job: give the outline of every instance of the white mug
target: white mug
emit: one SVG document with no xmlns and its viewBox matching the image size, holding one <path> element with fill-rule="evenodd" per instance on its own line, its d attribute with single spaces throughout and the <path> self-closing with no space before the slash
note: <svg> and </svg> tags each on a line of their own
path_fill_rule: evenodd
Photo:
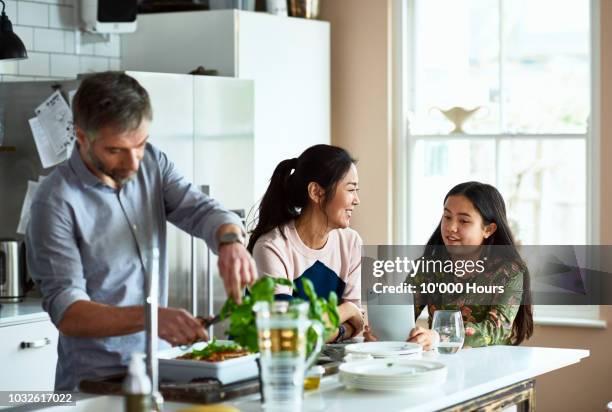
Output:
<svg viewBox="0 0 612 412">
<path fill-rule="evenodd" d="M 287 4 L 287 0 L 266 0 L 266 8 L 267 12 L 275 15 L 279 16 L 288 17 Z"/>
</svg>

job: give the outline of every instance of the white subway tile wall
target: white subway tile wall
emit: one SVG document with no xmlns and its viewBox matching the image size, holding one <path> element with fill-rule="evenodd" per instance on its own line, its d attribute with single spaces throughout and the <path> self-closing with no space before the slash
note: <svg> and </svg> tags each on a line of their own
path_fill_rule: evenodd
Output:
<svg viewBox="0 0 612 412">
<path fill-rule="evenodd" d="M 13 25 L 13 31 L 17 34 L 24 44 L 27 50 L 34 50 L 34 28 L 30 27 Z"/>
<path fill-rule="evenodd" d="M 9 18 L 13 18 L 10 16 L 16 16 L 17 10 L 16 0 L 4 0 L 4 1 L 6 5 L 5 11 Z M 14 20 L 10 20 L 14 23 L 16 23 L 16 21 Z"/>
<path fill-rule="evenodd" d="M 18 60 L 18 74 L 22 74 L 32 76 L 49 76 L 50 60 L 50 56 L 48 53 L 28 52 L 28 58 L 23 60 Z"/>
<path fill-rule="evenodd" d="M 49 27 L 56 28 L 70 27 L 74 27 L 75 24 L 74 7 L 66 6 L 61 6 L 49 6 Z"/>
<path fill-rule="evenodd" d="M 62 30 L 50 29 L 38 28 L 34 28 L 34 49 L 38 51 L 47 52 L 51 52 L 62 53 L 65 51 L 64 42 L 64 34 Z"/>
<path fill-rule="evenodd" d="M 120 70 L 121 63 L 120 34 L 96 35 L 78 32 L 79 17 L 75 15 L 75 0 L 4 0 L 6 4 L 6 13 L 13 24 L 13 29 L 23 42 L 28 52 L 28 59 L 18 61 L 0 62 L 0 81 L 24 81 L 74 78 L 80 73 L 109 70 Z"/>
<path fill-rule="evenodd" d="M 60 54 L 52 54 L 50 64 L 50 72 L 51 76 L 58 77 L 68 77 L 72 76 L 72 73 L 79 72 L 79 57 L 74 55 Z"/>
<path fill-rule="evenodd" d="M 18 1 L 17 15 L 16 22 L 19 25 L 38 27 L 49 27 L 49 7 L 47 4 L 30 2 L 28 1 Z"/>
<path fill-rule="evenodd" d="M 85 57 L 81 56 L 79 62 L 79 70 L 81 73 L 106 71 L 109 70 L 109 59 L 100 57 Z"/>
</svg>

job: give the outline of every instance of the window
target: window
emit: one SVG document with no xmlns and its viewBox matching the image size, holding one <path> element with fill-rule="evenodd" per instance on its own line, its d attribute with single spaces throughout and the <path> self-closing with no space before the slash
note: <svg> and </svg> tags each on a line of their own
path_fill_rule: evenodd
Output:
<svg viewBox="0 0 612 412">
<path fill-rule="evenodd" d="M 591 111 L 591 0 L 409 0 L 404 36 L 406 59 L 402 83 L 408 85 L 404 104 L 408 112 L 408 148 L 407 239 L 411 244 L 424 244 L 440 220 L 443 197 L 454 184 L 470 180 L 477 180 L 495 185 L 505 197 L 508 217 L 518 241 L 526 245 L 549 244 L 587 244 L 591 240 L 587 236 L 587 189 L 590 170 L 587 161 L 589 146 L 589 118 Z M 548 307 L 536 307 L 536 316 L 598 318 L 598 307 Z M 463 115 L 466 119 L 460 131 L 455 128 Z M 460 108 L 444 113 L 453 107 Z"/>
<path fill-rule="evenodd" d="M 413 0 L 414 24 L 409 35 L 413 40 L 410 80 L 409 107 L 413 115 L 410 120 L 410 200 L 409 239 L 412 244 L 424 243 L 440 218 L 442 197 L 454 184 L 469 180 L 486 181 L 498 187 L 506 199 L 509 218 L 518 240 L 524 244 L 587 244 L 586 183 L 587 179 L 586 148 L 590 107 L 590 61 L 589 0 Z M 453 107 L 474 110 L 465 123 L 464 132 L 450 133 L 455 125 L 441 113 Z"/>
</svg>

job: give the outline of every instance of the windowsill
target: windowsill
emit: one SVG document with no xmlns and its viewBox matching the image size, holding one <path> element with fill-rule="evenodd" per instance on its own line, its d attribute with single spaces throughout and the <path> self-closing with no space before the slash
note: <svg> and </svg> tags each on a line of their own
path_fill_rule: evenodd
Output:
<svg viewBox="0 0 612 412">
<path fill-rule="evenodd" d="M 576 327 L 582 328 L 603 329 L 607 329 L 607 323 L 605 320 L 597 319 L 569 318 L 563 317 L 535 316 L 534 321 L 535 325 L 546 326 Z"/>
</svg>

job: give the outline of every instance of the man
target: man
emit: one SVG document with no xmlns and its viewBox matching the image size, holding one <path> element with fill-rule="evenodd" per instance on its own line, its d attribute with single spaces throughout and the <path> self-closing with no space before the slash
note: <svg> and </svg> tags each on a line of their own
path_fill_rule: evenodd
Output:
<svg viewBox="0 0 612 412">
<path fill-rule="evenodd" d="M 211 249 L 219 254 L 219 270 L 228 294 L 239 302 L 242 287 L 253 282 L 257 276 L 254 264 L 242 242 L 243 228 L 239 218 L 202 193 L 180 175 L 166 155 L 147 142 L 152 110 L 147 92 L 136 80 L 122 73 L 108 72 L 93 75 L 83 80 L 72 102 L 77 143 L 69 160 L 60 165 L 41 184 L 31 208 L 31 218 L 26 237 L 29 268 L 43 295 L 43 306 L 60 332 L 55 390 L 76 390 L 81 380 L 110 375 L 123 370 L 133 351 L 144 351 L 144 290 L 153 248 L 160 248 L 160 282 L 159 337 L 176 346 L 208 338 L 201 324 L 184 309 L 167 308 L 166 226 L 168 221 L 191 234 L 203 238 Z"/>
</svg>

